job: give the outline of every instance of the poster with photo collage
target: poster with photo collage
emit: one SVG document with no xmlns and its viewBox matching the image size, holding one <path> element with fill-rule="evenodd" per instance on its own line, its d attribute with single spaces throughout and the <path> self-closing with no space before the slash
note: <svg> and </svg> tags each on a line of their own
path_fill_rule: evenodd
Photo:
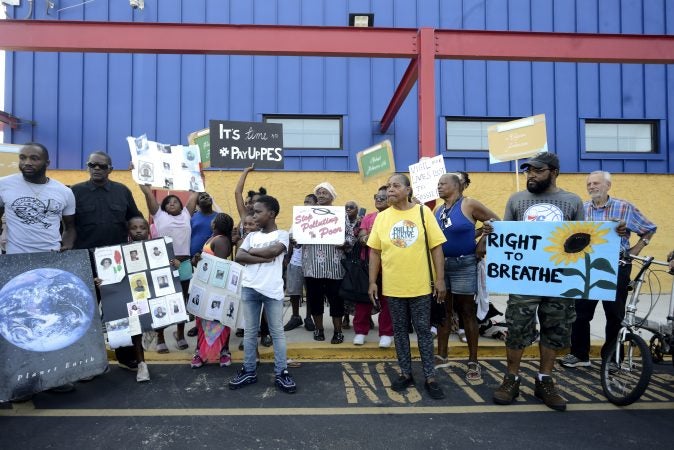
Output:
<svg viewBox="0 0 674 450">
<path fill-rule="evenodd" d="M 188 320 L 187 314 L 182 296 L 182 291 L 178 271 L 170 266 L 170 261 L 174 256 L 172 243 L 162 238 L 132 243 L 122 245 L 98 248 L 93 252 L 99 279 L 104 272 L 107 277 L 100 286 L 101 301 L 110 347 L 115 348 L 122 346 L 131 345 L 131 336 Z M 115 267 L 103 269 L 108 263 L 107 258 Z"/>
<path fill-rule="evenodd" d="M 187 306 L 187 311 L 196 316 L 209 320 L 216 320 L 231 328 L 236 327 L 239 310 L 239 302 L 241 294 L 241 282 L 243 271 L 243 266 L 232 261 L 206 254 L 202 254 L 202 258 L 196 268 L 190 284 Z"/>
</svg>

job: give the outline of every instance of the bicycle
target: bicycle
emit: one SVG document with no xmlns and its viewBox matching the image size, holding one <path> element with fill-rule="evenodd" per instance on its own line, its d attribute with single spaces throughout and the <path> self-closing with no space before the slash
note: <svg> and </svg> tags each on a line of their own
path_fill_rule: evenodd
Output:
<svg viewBox="0 0 674 450">
<path fill-rule="evenodd" d="M 653 307 L 649 310 L 643 318 L 637 316 L 637 306 L 641 289 L 651 265 L 669 266 L 667 262 L 656 260 L 652 257 L 641 257 L 634 255 L 630 255 L 631 260 L 641 261 L 642 265 L 631 284 L 632 292 L 626 304 L 626 312 L 621 329 L 616 340 L 611 346 L 610 352 L 606 358 L 602 360 L 601 371 L 601 378 L 602 388 L 607 399 L 612 403 L 619 406 L 626 406 L 638 400 L 648 387 L 653 371 L 653 359 L 650 348 L 655 348 L 660 361 L 665 353 L 671 354 L 674 349 L 674 291 L 670 296 L 670 300 L 666 324 L 662 324 L 648 319 Z M 654 334 L 650 347 L 638 333 L 641 329 L 650 331 Z"/>
</svg>

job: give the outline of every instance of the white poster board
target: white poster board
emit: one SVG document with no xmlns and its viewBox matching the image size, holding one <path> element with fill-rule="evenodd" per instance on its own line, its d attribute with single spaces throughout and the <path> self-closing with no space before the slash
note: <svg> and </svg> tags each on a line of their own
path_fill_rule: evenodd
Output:
<svg viewBox="0 0 674 450">
<path fill-rule="evenodd" d="M 346 218 L 344 206 L 293 206 L 292 238 L 299 244 L 319 244 L 342 245 L 344 244 L 346 233 Z"/>
<path fill-rule="evenodd" d="M 439 198 L 437 187 L 439 179 L 446 171 L 443 155 L 439 155 L 432 158 L 423 159 L 416 163 L 409 166 L 409 170 L 413 192 L 413 196 L 422 203 L 425 203 Z"/>
<path fill-rule="evenodd" d="M 228 327 L 232 328 L 236 327 L 241 291 L 241 283 L 244 267 L 238 263 L 203 253 L 196 268 L 190 284 L 187 311 L 196 316 L 209 320 L 216 320 Z"/>
<path fill-rule="evenodd" d="M 133 166 L 132 177 L 138 184 L 150 185 L 155 188 L 177 191 L 190 191 L 201 192 L 205 190 L 200 170 L 200 151 L 197 145 L 184 146 L 180 145 L 169 145 L 147 140 L 146 135 L 136 137 L 127 137 Z"/>
</svg>

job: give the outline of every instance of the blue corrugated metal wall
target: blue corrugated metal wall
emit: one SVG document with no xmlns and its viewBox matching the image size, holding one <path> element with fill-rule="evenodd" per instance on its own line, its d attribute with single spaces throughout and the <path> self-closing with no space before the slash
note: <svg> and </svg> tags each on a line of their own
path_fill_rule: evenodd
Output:
<svg viewBox="0 0 674 450">
<path fill-rule="evenodd" d="M 263 114 L 327 114 L 344 116 L 344 150 L 287 150 L 285 167 L 290 170 L 356 170 L 355 153 L 387 137 L 393 141 L 397 167 L 403 168 L 417 160 L 417 115 L 416 88 L 411 92 L 386 136 L 379 135 L 376 127 L 407 65 L 408 60 L 352 58 L 168 55 L 70 54 L 16 52 L 7 55 L 6 110 L 19 117 L 36 121 L 36 127 L 23 127 L 11 133 L 11 142 L 40 141 L 50 148 L 53 168 L 79 169 L 90 151 L 107 148 L 119 168 L 130 160 L 124 137 L 146 133 L 151 139 L 169 143 L 184 143 L 189 132 L 206 127 L 209 119 L 260 121 Z M 459 61 L 437 61 L 438 149 L 445 149 L 444 116 L 517 117 L 546 113 L 550 148 L 559 153 L 566 172 L 584 172 L 599 169 L 620 172 L 674 173 L 674 136 L 674 97 L 667 87 L 674 82 L 673 66 L 596 64 Z M 47 16 L 41 6 L 35 10 L 36 19 L 302 25 L 346 26 L 349 12 L 374 12 L 376 26 L 605 33 L 671 34 L 674 29 L 674 0 L 171 0 L 145 0 L 145 11 L 132 10 L 126 0 L 99 0 Z M 616 119 L 646 119 L 660 121 L 659 155 L 588 155 L 583 152 L 582 120 L 595 118 Z M 448 169 L 480 171 L 507 171 L 509 164 L 489 165 L 487 152 L 444 152 Z M 58 9 L 79 4 L 81 0 L 60 0 Z M 17 18 L 24 17 L 27 10 L 25 5 L 10 12 Z"/>
</svg>

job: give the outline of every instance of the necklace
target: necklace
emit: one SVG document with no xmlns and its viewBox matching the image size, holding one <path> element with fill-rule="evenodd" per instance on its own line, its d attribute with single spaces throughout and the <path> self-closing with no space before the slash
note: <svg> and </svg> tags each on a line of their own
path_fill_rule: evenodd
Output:
<svg viewBox="0 0 674 450">
<path fill-rule="evenodd" d="M 47 183 L 49 182 L 49 178 L 47 178 L 45 183 L 33 183 L 29 182 L 24 179 L 24 182 L 26 185 L 34 195 L 36 199 L 41 201 L 40 195 L 42 194 L 42 193 L 46 188 Z M 32 185 L 39 186 L 43 186 L 39 189 L 35 189 Z"/>
<path fill-rule="evenodd" d="M 443 209 L 440 218 L 440 224 L 442 229 L 446 229 L 452 226 L 450 215 L 454 208 L 460 201 L 464 197 L 459 196 L 452 204 L 448 209 L 446 205 L 443 205 Z"/>
</svg>

